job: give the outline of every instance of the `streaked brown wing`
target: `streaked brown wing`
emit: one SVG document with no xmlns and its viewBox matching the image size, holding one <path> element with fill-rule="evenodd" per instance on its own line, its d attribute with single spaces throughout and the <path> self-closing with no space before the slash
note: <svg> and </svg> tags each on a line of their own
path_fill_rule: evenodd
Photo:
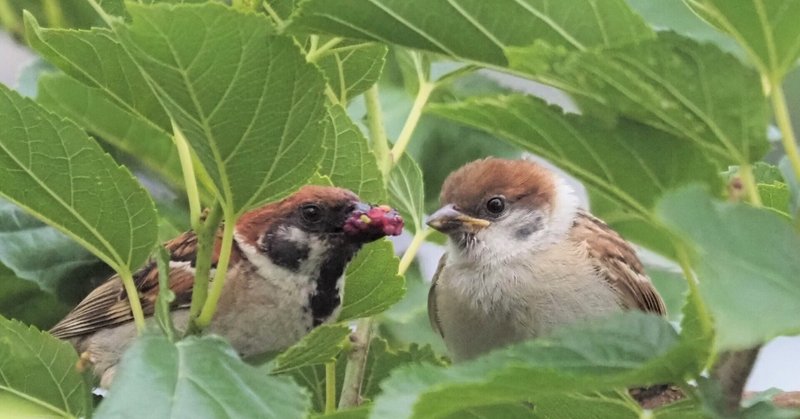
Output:
<svg viewBox="0 0 800 419">
<path fill-rule="evenodd" d="M 628 242 L 603 222 L 587 212 L 580 211 L 575 221 L 571 234 L 572 239 L 586 244 L 588 253 L 596 268 L 618 293 L 623 304 L 627 308 L 637 309 L 662 315 L 666 315 L 666 306 L 652 284 L 635 252 Z"/>
<path fill-rule="evenodd" d="M 50 333 L 59 338 L 71 338 L 93 332 L 99 329 L 122 324 L 133 320 L 128 298 L 120 278 L 116 275 L 95 289 L 86 297 L 63 319 L 51 329 Z M 172 256 L 169 284 L 176 297 L 172 305 L 172 309 L 189 306 L 194 280 L 193 270 L 190 265 L 194 257 L 196 246 L 196 238 L 193 232 L 187 232 L 165 244 Z M 154 307 L 158 292 L 158 270 L 155 262 L 151 260 L 147 265 L 134 274 L 134 280 L 145 316 L 154 313 Z"/>
<path fill-rule="evenodd" d="M 445 336 L 439 324 L 438 311 L 436 304 L 436 289 L 437 283 L 446 263 L 447 257 L 447 252 L 441 258 L 438 265 L 436 273 L 434 274 L 428 296 L 428 303 L 427 305 L 429 318 L 432 329 L 443 337 Z"/>
</svg>

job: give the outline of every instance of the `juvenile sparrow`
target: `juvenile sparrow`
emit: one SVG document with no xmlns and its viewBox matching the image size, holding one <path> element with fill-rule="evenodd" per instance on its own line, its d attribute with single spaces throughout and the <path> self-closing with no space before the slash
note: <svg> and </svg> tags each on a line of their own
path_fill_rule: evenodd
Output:
<svg viewBox="0 0 800 419">
<path fill-rule="evenodd" d="M 362 203 L 356 195 L 347 190 L 330 187 L 306 186 L 284 200 L 266 205 L 246 213 L 237 222 L 228 272 L 217 310 L 207 331 L 224 336 L 241 355 L 248 356 L 284 349 L 298 341 L 315 326 L 336 318 L 342 297 L 342 285 L 345 267 L 362 245 L 388 235 L 400 235 L 403 222 L 397 212 L 385 206 L 373 206 Z M 49 331 L 56 337 L 70 340 L 84 359 L 92 363 L 103 387 L 108 387 L 120 356 L 137 334 L 127 296 L 120 279 L 115 276 L 94 290 L 73 310 Z M 178 328 L 186 327 L 193 286 L 197 238 L 191 230 L 167 243 L 170 259 L 169 285 L 176 297 L 172 305 L 173 320 Z M 158 273 L 155 261 L 151 261 L 135 274 L 134 279 L 146 316 L 152 315 L 158 291 Z M 221 241 L 219 232 L 212 260 L 212 276 L 220 250 Z"/>
<path fill-rule="evenodd" d="M 629 244 L 604 223 L 579 207 L 572 188 L 554 173 L 531 161 L 490 158 L 469 163 L 451 174 L 444 183 L 441 194 L 442 207 L 429 218 L 427 224 L 449 236 L 447 251 L 441 260 L 429 293 L 428 308 L 432 326 L 442 337 L 455 361 L 470 359 L 495 348 L 546 334 L 560 326 L 626 309 L 635 309 L 662 314 L 666 312 L 664 303 L 643 270 L 642 264 Z"/>
</svg>

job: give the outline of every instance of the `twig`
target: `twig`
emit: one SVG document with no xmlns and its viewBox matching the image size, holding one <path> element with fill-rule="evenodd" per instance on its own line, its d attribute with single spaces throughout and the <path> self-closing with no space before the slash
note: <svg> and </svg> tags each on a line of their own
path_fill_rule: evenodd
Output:
<svg viewBox="0 0 800 419">
<path fill-rule="evenodd" d="M 358 406 L 361 402 L 361 388 L 368 355 L 369 345 L 371 339 L 372 329 L 372 322 L 370 317 L 358 320 L 356 331 L 349 336 L 353 347 L 348 355 L 348 362 L 346 367 L 341 396 L 339 403 L 339 409 L 343 409 Z"/>
</svg>

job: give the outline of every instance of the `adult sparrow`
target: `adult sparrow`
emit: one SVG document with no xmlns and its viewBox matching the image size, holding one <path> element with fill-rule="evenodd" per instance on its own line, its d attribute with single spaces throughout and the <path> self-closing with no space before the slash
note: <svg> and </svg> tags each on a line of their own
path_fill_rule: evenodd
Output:
<svg viewBox="0 0 800 419">
<path fill-rule="evenodd" d="M 630 244 L 605 224 L 580 207 L 572 188 L 556 174 L 531 161 L 489 158 L 469 163 L 451 174 L 444 183 L 441 194 L 442 207 L 429 218 L 427 224 L 449 236 L 447 251 L 441 260 L 429 293 L 428 308 L 432 326 L 442 337 L 455 361 L 470 359 L 497 347 L 546 334 L 560 326 L 626 309 L 635 309 L 662 314 L 666 312 L 665 305 L 649 279 Z"/>
<path fill-rule="evenodd" d="M 385 206 L 372 206 L 361 202 L 355 194 L 347 190 L 330 187 L 306 186 L 291 196 L 243 214 L 236 224 L 228 272 L 216 312 L 207 330 L 225 337 L 241 355 L 248 356 L 284 349 L 298 341 L 314 327 L 336 317 L 341 300 L 345 267 L 362 245 L 388 235 L 399 235 L 404 222 L 397 212 Z M 50 331 L 56 337 L 70 340 L 84 359 L 93 364 L 95 373 L 101 378 L 101 387 L 108 387 L 120 356 L 137 334 L 127 296 L 120 279 L 116 275 L 94 290 Z M 167 243 L 170 259 L 169 285 L 176 297 L 171 307 L 174 322 L 179 328 L 186 327 L 194 280 L 197 238 L 191 230 Z M 154 260 L 133 275 L 146 316 L 152 315 L 158 291 L 158 271 Z M 212 275 L 220 250 L 220 231 L 212 258 Z"/>
</svg>

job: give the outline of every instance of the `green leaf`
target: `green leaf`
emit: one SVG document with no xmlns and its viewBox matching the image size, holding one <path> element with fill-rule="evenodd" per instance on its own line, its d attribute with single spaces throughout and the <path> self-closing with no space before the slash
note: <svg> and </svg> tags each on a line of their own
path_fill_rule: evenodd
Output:
<svg viewBox="0 0 800 419">
<path fill-rule="evenodd" d="M 391 242 L 385 239 L 365 246 L 349 264 L 347 268 L 342 309 L 337 320 L 341 321 L 371 316 L 384 311 L 401 299 L 405 293 L 405 283 L 403 277 L 397 274 L 399 260 L 394 255 L 394 250 Z"/>
<path fill-rule="evenodd" d="M 396 371 L 382 384 L 383 392 L 376 400 L 373 414 L 374 418 L 442 417 L 465 408 L 528 401 L 536 403 L 537 398 L 570 392 L 606 391 L 667 382 L 680 381 L 694 368 L 693 361 L 678 358 L 674 354 L 682 345 L 676 333 L 663 318 L 639 312 L 627 312 L 591 323 L 562 329 L 550 336 L 521 343 L 488 354 L 475 360 L 444 368 L 422 365 L 402 368 Z"/>
<path fill-rule="evenodd" d="M 148 416 L 163 418 L 208 418 L 231 417 L 291 418 L 305 417 L 309 409 L 309 401 L 306 393 L 288 378 L 270 376 L 242 362 L 231 347 L 219 337 L 208 336 L 200 338 L 190 337 L 173 344 L 164 336 L 146 335 L 139 338 L 124 355 L 108 395 L 97 410 L 95 418 L 112 418 L 129 416 L 134 412 L 141 412 L 144 405 Z"/>
<path fill-rule="evenodd" d="M 655 219 L 654 209 L 657 199 L 668 190 L 695 181 L 702 181 L 717 190 L 722 189 L 720 180 L 713 166 L 693 144 L 676 140 L 673 136 L 631 121 L 621 120 L 616 128 L 607 128 L 597 121 L 576 115 L 563 114 L 561 110 L 533 97 L 517 95 L 483 98 L 450 104 L 430 105 L 428 109 L 439 115 L 476 127 L 544 158 L 573 175 L 591 190 L 614 203 L 623 216 L 647 224 L 648 229 L 631 229 L 627 232 L 633 241 L 652 242 L 654 231 L 662 237 L 666 234 Z M 607 207 L 595 214 L 615 226 L 620 216 Z"/>
<path fill-rule="evenodd" d="M 667 306 L 668 318 L 672 321 L 678 321 L 682 316 L 681 310 L 685 302 L 688 288 L 685 277 L 678 272 L 662 268 L 652 268 L 648 266 L 646 270 L 653 283 Z"/>
<path fill-rule="evenodd" d="M 788 156 L 784 156 L 779 163 L 779 169 L 785 180 L 790 192 L 790 201 L 789 206 L 791 214 L 799 219 L 798 214 L 800 214 L 800 178 L 796 177 L 790 163 Z"/>
<path fill-rule="evenodd" d="M 374 43 L 366 43 L 358 41 L 347 41 L 339 44 L 334 48 L 315 61 L 325 75 L 333 92 L 341 103 L 345 104 L 377 82 L 383 70 L 388 49 L 385 45 Z"/>
<path fill-rule="evenodd" d="M 424 206 L 425 202 L 424 195 L 424 189 L 422 173 L 419 167 L 410 155 L 404 154 L 396 164 L 391 172 L 388 187 L 391 205 L 398 210 L 406 221 L 406 228 L 413 233 L 424 229 Z"/>
<path fill-rule="evenodd" d="M 78 31 L 58 29 L 42 29 L 31 14 L 25 14 L 26 38 L 31 46 L 51 63 L 69 75 L 88 86 L 98 88 L 119 106 L 130 113 L 150 122 L 154 129 L 159 129 L 167 133 L 171 133 L 169 118 L 137 66 L 120 44 L 112 31 L 102 28 Z"/>
<path fill-rule="evenodd" d="M 328 108 L 328 114 L 331 122 L 326 131 L 324 146 L 325 152 L 320 166 L 319 173 L 329 177 L 333 184 L 352 190 L 363 200 L 371 202 L 386 202 L 386 192 L 383 182 L 383 178 L 374 155 L 366 139 L 341 106 L 334 105 Z"/>
<path fill-rule="evenodd" d="M 546 81 L 625 116 L 672 134 L 675 138 L 690 141 L 703 149 L 715 160 L 727 165 L 756 161 L 764 155 L 769 147 L 766 137 L 768 109 L 757 73 L 745 67 L 735 58 L 711 45 L 704 45 L 671 33 L 661 33 L 657 39 L 600 51 L 571 53 L 557 51 L 541 43 L 530 47 L 507 49 L 511 68 Z"/>
<path fill-rule="evenodd" d="M 418 364 L 427 364 L 439 366 L 446 365 L 433 351 L 429 345 L 423 346 L 413 343 L 406 349 L 390 349 L 386 340 L 377 336 L 370 343 L 365 375 L 361 389 L 361 396 L 367 399 L 373 399 L 380 394 L 380 384 L 389 376 L 392 371 L 400 366 Z"/>
<path fill-rule="evenodd" d="M 129 52 L 172 119 L 176 121 L 211 178 L 221 200 L 238 214 L 261 203 L 275 200 L 295 190 L 316 171 L 321 155 L 325 113 L 324 100 L 324 80 L 316 68 L 308 63 L 291 39 L 272 35 L 264 15 L 242 14 L 217 3 L 197 5 L 142 5 L 131 3 L 127 8 L 133 19 L 131 26 L 115 25 L 120 41 Z"/>
<path fill-rule="evenodd" d="M 69 312 L 70 306 L 62 303 L 52 294 L 43 291 L 33 282 L 19 278 L 6 266 L 0 265 L 0 316 L 18 320 L 44 330 L 48 329 Z"/>
<path fill-rule="evenodd" d="M 48 223 L 60 229 L 118 271 L 137 267 L 147 259 L 156 239 L 156 219 L 153 201 L 125 168 L 119 166 L 73 123 L 48 112 L 28 99 L 24 99 L 4 87 L 0 87 L 0 189 L 0 193 Z"/>
<path fill-rule="evenodd" d="M 778 335 L 800 333 L 800 320 L 795 314 L 800 311 L 800 286 L 797 275 L 800 270 L 800 238 L 786 220 L 767 210 L 754 208 L 744 204 L 727 204 L 713 201 L 709 195 L 697 186 L 668 194 L 659 205 L 658 212 L 666 224 L 687 239 L 694 251 L 692 257 L 693 267 L 698 276 L 700 292 L 714 319 L 718 349 L 744 349 L 760 344 Z"/>
<path fill-rule="evenodd" d="M 278 374 L 290 370 L 308 366 L 323 364 L 331 360 L 335 360 L 344 347 L 345 339 L 350 335 L 350 328 L 345 324 L 320 325 L 312 331 L 299 342 L 280 354 L 276 359 L 276 365 L 271 373 Z"/>
<path fill-rule="evenodd" d="M 765 184 L 761 183 L 757 184 L 758 191 L 764 207 L 768 208 L 785 217 L 789 220 L 793 217 L 789 214 L 790 202 L 790 192 L 787 184 L 780 182 L 775 182 L 771 184 Z"/>
<path fill-rule="evenodd" d="M 578 50 L 629 43 L 652 37 L 652 32 L 642 20 L 630 10 L 623 0 L 556 2 L 543 0 L 501 1 L 463 0 L 455 2 L 432 2 L 425 0 L 379 0 L 367 3 L 352 2 L 345 0 L 313 0 L 302 3 L 288 30 L 321 32 L 339 36 L 385 42 L 445 54 L 451 57 L 497 66 L 505 66 L 507 62 L 502 49 L 508 46 L 520 46 L 532 44 L 536 40 L 543 40 L 552 45 Z"/>
<path fill-rule="evenodd" d="M 407 288 L 404 298 L 381 315 L 379 324 L 381 336 L 385 337 L 394 347 L 405 347 L 411 344 L 430 345 L 436 353 L 445 354 L 447 351 L 440 335 L 431 328 L 427 308 L 428 295 L 430 283 L 422 278 L 416 266 L 412 266 L 404 276 Z"/>
<path fill-rule="evenodd" d="M 509 403 L 505 404 L 499 404 L 471 407 L 443 416 L 447 419 L 475 419 L 498 418 L 513 418 L 517 419 L 524 418 L 535 418 L 534 411 L 530 406 L 523 403 Z"/>
<path fill-rule="evenodd" d="M 794 66 L 800 54 L 800 28 L 795 24 L 800 18 L 800 3 L 790 0 L 774 1 L 752 0 L 723 1 L 717 0 L 683 0 L 698 14 L 717 28 L 734 38 L 745 50 L 759 71 L 778 83 Z"/>
<path fill-rule="evenodd" d="M 71 119 L 93 135 L 133 157 L 150 170 L 161 175 L 172 187 L 184 188 L 182 174 L 176 149 L 169 135 L 149 122 L 121 107 L 100 89 L 89 87 L 71 78 L 61 75 L 46 74 L 39 78 L 37 102 L 54 112 Z"/>
<path fill-rule="evenodd" d="M 606 394 L 562 394 L 545 396 L 537 399 L 534 408 L 537 418 L 560 419 L 579 418 L 613 418 L 617 419 L 630 418 L 641 418 L 646 416 L 642 408 L 626 394 L 621 392 Z"/>
<path fill-rule="evenodd" d="M 76 302 L 88 293 L 91 286 L 109 275 L 110 271 L 98 258 L 56 228 L 46 225 L 17 206 L 0 197 L 0 262 L 12 270 L 17 277 L 30 281 L 46 293 L 53 294 L 68 302 Z"/>
<path fill-rule="evenodd" d="M 691 10 L 683 0 L 662 0 L 655 2 L 648 0 L 627 0 L 628 5 L 654 28 L 660 31 L 669 30 L 702 42 L 711 42 L 725 51 L 733 53 L 739 57 L 744 57 L 744 52 L 731 38 L 712 27 Z"/>
<path fill-rule="evenodd" d="M 90 388 L 82 375 L 77 372 L 76 367 L 78 357 L 71 345 L 34 328 L 13 320 L 0 317 L 0 398 L 4 398 L 13 403 L 28 402 L 30 409 L 34 404 L 51 416 L 70 417 L 90 417 L 92 406 Z M 0 415 L 7 417 L 15 417 L 20 413 L 12 409 L 13 404 L 6 404 L 5 399 L 0 408 Z"/>
</svg>

